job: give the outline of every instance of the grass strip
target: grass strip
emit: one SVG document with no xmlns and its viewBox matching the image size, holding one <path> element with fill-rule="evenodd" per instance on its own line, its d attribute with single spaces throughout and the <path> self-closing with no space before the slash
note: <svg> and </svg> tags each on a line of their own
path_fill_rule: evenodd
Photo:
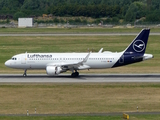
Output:
<svg viewBox="0 0 160 120">
<path fill-rule="evenodd" d="M 3 32 L 3 34 L 7 33 L 5 34 L 14 33 L 25 33 L 27 34 L 40 33 L 44 34 L 42 33 L 136 33 L 134 32 L 138 33 L 140 32 L 142 28 L 106 28 L 100 27 L 96 28 L 95 27 L 91 28 L 0 28 L 0 33 L 2 34 Z M 160 32 L 160 28 L 151 28 L 151 32 Z"/>
<path fill-rule="evenodd" d="M 120 83 L 112 83 L 90 84 L 60 84 L 55 84 L 4 84 L 0 86 L 0 114 L 26 114 L 28 109 L 30 114 L 34 114 L 36 107 L 37 111 L 37 114 L 51 114 L 84 113 L 99 113 L 122 112 L 137 112 L 137 105 L 139 108 L 139 112 L 150 111 L 160 111 L 160 106 L 159 102 L 160 96 L 159 97 L 160 87 L 160 83 L 128 83 L 124 84 Z"/>
<path fill-rule="evenodd" d="M 105 119 L 110 120 L 123 120 L 122 116 L 118 116 L 116 115 L 114 116 L 64 116 L 66 117 L 62 116 L 0 116 L 0 119 L 7 120 L 23 120 L 21 119 L 26 120 L 30 119 L 35 120 L 58 120 L 56 119 L 61 120 L 107 120 Z M 160 115 L 131 115 L 130 118 L 132 120 L 156 120 L 160 119 Z"/>
</svg>

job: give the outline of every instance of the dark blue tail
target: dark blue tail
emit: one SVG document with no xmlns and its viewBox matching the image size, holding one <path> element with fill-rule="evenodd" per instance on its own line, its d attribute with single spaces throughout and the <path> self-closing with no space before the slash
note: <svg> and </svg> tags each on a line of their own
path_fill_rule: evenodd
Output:
<svg viewBox="0 0 160 120">
<path fill-rule="evenodd" d="M 145 52 L 147 44 L 150 31 L 150 29 L 143 29 L 131 43 L 123 52 L 123 53 L 119 59 L 113 66 L 114 67 L 116 67 L 130 64 L 138 62 L 143 61 L 143 56 Z"/>
<path fill-rule="evenodd" d="M 130 45 L 126 48 L 125 53 L 133 53 L 144 54 L 146 49 L 147 44 L 150 31 L 150 29 L 144 29 L 138 34 L 140 35 L 136 35 L 138 36 L 132 41 Z"/>
</svg>

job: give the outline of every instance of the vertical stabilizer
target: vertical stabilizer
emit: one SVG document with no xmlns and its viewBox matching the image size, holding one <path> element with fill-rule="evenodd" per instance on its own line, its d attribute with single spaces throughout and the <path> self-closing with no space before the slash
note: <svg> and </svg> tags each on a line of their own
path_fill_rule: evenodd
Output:
<svg viewBox="0 0 160 120">
<path fill-rule="evenodd" d="M 113 66 L 114 67 L 116 67 L 130 64 L 142 61 L 146 58 L 147 60 L 148 56 L 147 54 L 147 57 L 144 58 L 144 54 L 146 49 L 147 44 L 150 31 L 150 29 L 142 29 L 142 30 L 131 43 L 122 53 L 122 54 L 118 60 Z M 149 58 L 153 57 L 153 55 L 149 57 Z"/>
<path fill-rule="evenodd" d="M 132 53 L 144 54 L 146 49 L 147 44 L 150 31 L 150 29 L 143 29 L 131 43 L 127 48 L 126 47 L 125 53 L 131 53 L 134 52 Z"/>
</svg>

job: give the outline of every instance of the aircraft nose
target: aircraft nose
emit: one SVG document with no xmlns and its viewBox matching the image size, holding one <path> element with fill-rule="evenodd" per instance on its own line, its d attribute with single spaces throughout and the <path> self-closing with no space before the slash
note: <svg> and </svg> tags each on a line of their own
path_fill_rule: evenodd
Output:
<svg viewBox="0 0 160 120">
<path fill-rule="evenodd" d="M 5 64 L 5 66 L 9 67 L 10 65 L 9 61 L 6 61 Z"/>
</svg>

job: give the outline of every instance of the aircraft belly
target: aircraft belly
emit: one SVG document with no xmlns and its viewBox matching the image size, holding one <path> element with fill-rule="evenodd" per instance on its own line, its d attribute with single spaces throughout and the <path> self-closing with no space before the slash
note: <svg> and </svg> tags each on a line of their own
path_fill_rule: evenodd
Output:
<svg viewBox="0 0 160 120">
<path fill-rule="evenodd" d="M 26 66 L 27 68 L 28 69 L 45 69 L 46 67 L 46 63 L 38 62 L 34 62 L 36 61 L 32 62 L 28 62 Z"/>
<path fill-rule="evenodd" d="M 34 69 L 45 69 L 46 67 L 45 63 L 44 65 L 42 64 L 34 64 L 29 66 L 31 67 L 29 68 Z"/>
<path fill-rule="evenodd" d="M 101 69 L 102 67 L 102 69 L 106 68 L 110 68 L 116 63 L 113 61 L 99 61 L 101 62 L 98 62 L 94 63 L 96 62 L 91 62 L 88 64 L 91 68 L 92 69 Z"/>
</svg>

